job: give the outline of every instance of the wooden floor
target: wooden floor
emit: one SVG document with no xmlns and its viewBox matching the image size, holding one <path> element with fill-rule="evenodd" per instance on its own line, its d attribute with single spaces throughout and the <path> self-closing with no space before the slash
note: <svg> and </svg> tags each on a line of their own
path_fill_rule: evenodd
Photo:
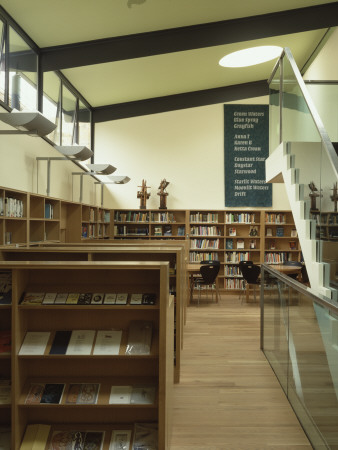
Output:
<svg viewBox="0 0 338 450">
<path fill-rule="evenodd" d="M 241 303 L 237 297 L 223 295 L 219 304 L 204 303 L 199 306 L 190 306 L 187 311 L 187 322 L 184 334 L 184 346 L 181 364 L 181 383 L 174 388 L 174 411 L 171 450 L 230 450 L 245 449 L 252 450 L 275 449 L 290 449 L 301 450 L 312 449 L 270 366 L 259 348 L 259 335 L 260 329 L 258 304 Z"/>
</svg>

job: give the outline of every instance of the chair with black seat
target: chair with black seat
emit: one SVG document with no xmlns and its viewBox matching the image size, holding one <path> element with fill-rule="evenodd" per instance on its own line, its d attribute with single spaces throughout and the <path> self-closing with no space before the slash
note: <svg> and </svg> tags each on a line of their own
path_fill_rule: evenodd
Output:
<svg viewBox="0 0 338 450">
<path fill-rule="evenodd" d="M 240 261 L 238 267 L 239 265 L 239 270 L 242 275 L 243 273 L 242 267 L 244 267 L 242 266 L 253 264 L 253 261 L 249 260 L 244 260 L 246 261 Z M 243 291 L 241 291 L 239 298 L 239 300 L 241 300 Z"/>
<path fill-rule="evenodd" d="M 219 300 L 219 296 L 217 278 L 218 274 L 220 270 L 220 261 L 214 261 L 214 263 L 209 261 L 201 264 L 200 271 L 201 276 L 194 280 L 194 285 L 199 289 L 198 306 L 200 302 L 201 292 L 202 285 L 206 287 L 215 285 L 216 297 L 216 302 L 220 301 Z M 213 297 L 213 290 L 212 292 L 212 299 Z"/>
<path fill-rule="evenodd" d="M 259 266 L 252 263 L 248 263 L 246 264 L 242 264 L 240 267 L 244 279 L 246 283 L 246 298 L 248 301 L 249 293 L 249 289 L 251 285 L 253 288 L 254 295 L 254 299 L 256 302 L 256 294 L 255 290 L 256 286 L 260 285 L 260 280 L 259 278 L 261 270 Z"/>
</svg>

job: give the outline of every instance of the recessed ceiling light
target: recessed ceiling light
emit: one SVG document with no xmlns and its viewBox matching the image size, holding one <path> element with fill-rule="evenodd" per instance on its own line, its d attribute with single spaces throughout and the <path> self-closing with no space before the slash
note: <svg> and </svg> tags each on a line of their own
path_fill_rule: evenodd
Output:
<svg viewBox="0 0 338 450">
<path fill-rule="evenodd" d="M 280 56 L 282 48 L 278 46 L 261 46 L 257 47 L 254 47 L 234 52 L 227 55 L 222 58 L 219 62 L 220 65 L 226 67 L 244 67 L 258 64 L 269 61 Z"/>
</svg>

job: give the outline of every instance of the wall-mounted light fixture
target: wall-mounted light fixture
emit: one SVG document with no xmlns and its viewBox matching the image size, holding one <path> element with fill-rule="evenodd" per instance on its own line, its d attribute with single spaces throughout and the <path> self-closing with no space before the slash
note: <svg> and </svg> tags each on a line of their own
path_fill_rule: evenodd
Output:
<svg viewBox="0 0 338 450">
<path fill-rule="evenodd" d="M 86 172 L 73 172 L 72 175 L 80 175 L 80 197 L 79 202 L 82 203 L 83 193 L 83 176 L 85 176 L 89 175 L 95 177 L 93 176 L 100 175 L 108 175 L 114 172 L 115 172 L 116 168 L 113 166 L 109 164 L 87 164 L 86 166 L 92 171 Z"/>
<path fill-rule="evenodd" d="M 104 191 L 103 189 L 105 184 L 125 184 L 129 182 L 130 180 L 131 179 L 127 176 L 109 176 L 111 177 L 107 177 L 112 181 L 98 181 L 94 183 L 96 184 L 100 184 L 101 186 L 101 205 L 103 208 L 103 197 Z"/>
<path fill-rule="evenodd" d="M 56 149 L 64 156 L 56 157 L 37 157 L 36 160 L 39 161 L 43 160 L 47 161 L 47 196 L 51 195 L 50 194 L 50 189 L 51 167 L 51 161 L 62 161 L 66 160 L 79 161 L 84 161 L 89 159 L 93 155 L 93 151 L 88 148 L 84 146 L 76 145 L 72 146 L 55 146 L 55 150 Z"/>
<path fill-rule="evenodd" d="M 56 127 L 56 125 L 45 117 L 38 111 L 30 112 L 13 110 L 12 112 L 4 113 L 0 113 L 0 120 L 9 125 L 15 128 L 15 130 L 0 130 L 0 135 L 9 134 L 27 134 L 33 136 L 45 136 L 51 133 Z"/>
</svg>

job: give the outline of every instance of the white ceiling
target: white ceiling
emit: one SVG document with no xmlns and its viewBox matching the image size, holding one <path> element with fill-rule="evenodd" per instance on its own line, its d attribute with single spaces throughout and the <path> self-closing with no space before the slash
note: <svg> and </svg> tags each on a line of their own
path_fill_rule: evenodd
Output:
<svg viewBox="0 0 338 450">
<path fill-rule="evenodd" d="M 121 36 L 235 19 L 264 14 L 337 2 L 333 0 L 286 0 L 280 1 L 260 0 L 76 0 L 0 0 L 0 4 L 35 42 L 41 48 Z M 267 79 L 274 65 L 274 61 L 250 68 L 232 69 L 221 68 L 218 64 L 219 59 L 226 54 L 239 49 L 265 44 L 290 47 L 299 67 L 303 67 L 327 31 L 327 28 L 245 41 L 156 55 L 63 69 L 62 72 L 93 107 L 136 101 L 177 94 L 229 86 Z"/>
</svg>

